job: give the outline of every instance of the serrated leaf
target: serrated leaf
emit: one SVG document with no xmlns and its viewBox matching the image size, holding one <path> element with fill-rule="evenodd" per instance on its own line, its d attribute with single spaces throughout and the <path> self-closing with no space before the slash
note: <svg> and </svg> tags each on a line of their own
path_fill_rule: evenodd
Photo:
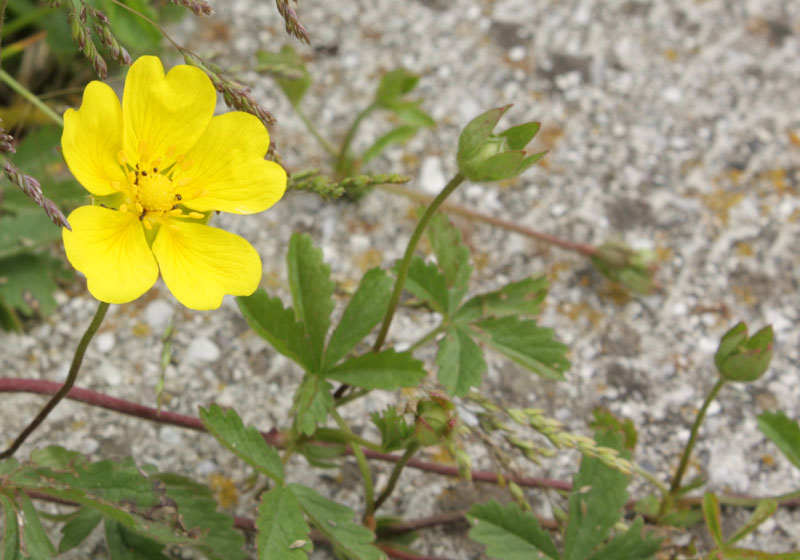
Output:
<svg viewBox="0 0 800 560">
<path fill-rule="evenodd" d="M 478 337 L 493 348 L 522 366 L 539 375 L 548 379 L 563 380 L 563 372 L 569 368 L 569 362 L 565 356 L 568 350 L 566 346 L 555 339 L 552 329 L 540 327 L 532 320 L 521 320 L 515 316 L 504 316 L 506 317 L 491 318 L 479 321 L 473 324 L 479 329 Z"/>
<path fill-rule="evenodd" d="M 257 533 L 256 540 L 259 560 L 294 560 L 308 557 L 308 553 L 313 550 L 313 544 L 309 535 L 310 529 L 304 518 L 299 504 L 291 490 L 282 486 L 277 486 L 262 495 L 256 522 Z"/>
<path fill-rule="evenodd" d="M 310 340 L 301 324 L 296 321 L 294 312 L 291 308 L 285 309 L 280 299 L 276 297 L 269 297 L 263 290 L 259 289 L 250 296 L 241 296 L 236 298 L 240 311 L 252 329 L 260 336 L 266 340 L 279 352 L 300 365 L 308 372 L 316 369 L 314 363 Z"/>
<path fill-rule="evenodd" d="M 309 520 L 330 542 L 337 553 L 351 560 L 385 560 L 386 556 L 371 544 L 374 540 L 375 536 L 369 529 L 353 521 L 355 514 L 352 509 L 323 497 L 311 488 L 297 484 L 292 484 L 288 487 L 297 499 Z"/>
<path fill-rule="evenodd" d="M 304 456 L 312 466 L 320 468 L 341 469 L 341 464 L 337 462 L 332 462 L 331 459 L 343 457 L 347 452 L 347 447 L 339 444 L 320 445 L 305 441 L 298 444 L 297 448 L 297 452 Z"/>
<path fill-rule="evenodd" d="M 330 266 L 323 262 L 322 251 L 314 246 L 310 235 L 294 233 L 290 240 L 287 256 L 288 276 L 295 312 L 297 319 L 304 327 L 310 341 L 314 364 L 319 368 L 327 332 L 330 325 L 330 315 L 334 306 L 332 297 L 335 286 L 330 279 Z"/>
<path fill-rule="evenodd" d="M 280 484 L 283 480 L 283 467 L 280 457 L 275 449 L 268 445 L 260 433 L 251 426 L 245 427 L 239 415 L 232 409 L 225 410 L 213 403 L 208 409 L 199 408 L 200 418 L 206 428 L 217 440 L 234 454 L 257 470 Z"/>
<path fill-rule="evenodd" d="M 0 500 L 4 513 L 4 519 L 2 539 L 2 558 L 6 560 L 16 560 L 21 558 L 19 529 L 15 507 L 11 500 L 0 492 Z"/>
<path fill-rule="evenodd" d="M 713 539 L 718 546 L 723 545 L 723 538 L 721 526 L 721 514 L 718 500 L 714 494 L 710 492 L 706 492 L 703 497 L 702 508 L 707 527 Z"/>
<path fill-rule="evenodd" d="M 159 473 L 151 475 L 164 486 L 166 497 L 176 502 L 182 526 L 190 532 L 199 533 L 206 556 L 223 560 L 244 560 L 247 556 L 243 549 L 245 542 L 244 535 L 234 527 L 234 521 L 231 516 L 218 510 L 218 505 L 210 488 L 189 478 L 172 473 Z"/>
<path fill-rule="evenodd" d="M 786 457 L 795 467 L 800 468 L 800 426 L 797 421 L 792 421 L 783 411 L 773 412 L 764 412 L 758 416 L 758 428 L 765 436 L 778 446 L 781 451 Z"/>
<path fill-rule="evenodd" d="M 62 553 L 75 547 L 82 543 L 102 520 L 102 515 L 97 511 L 87 507 L 83 507 L 76 512 L 61 528 L 62 537 L 58 547 L 58 552 Z"/>
<path fill-rule="evenodd" d="M 377 353 L 369 353 L 352 358 L 330 369 L 324 374 L 326 378 L 367 389 L 394 390 L 401 387 L 415 387 L 427 375 L 422 362 L 414 358 L 410 352 L 399 352 L 390 349 Z"/>
<path fill-rule="evenodd" d="M 292 105 L 298 105 L 311 83 L 311 77 L 301 57 L 289 44 L 283 46 L 280 52 L 257 51 L 256 56 L 258 64 L 257 70 L 275 73 L 275 79 L 279 86 L 287 97 Z"/>
<path fill-rule="evenodd" d="M 420 127 L 408 125 L 404 125 L 395 128 L 380 137 L 368 148 L 364 151 L 360 158 L 362 164 L 366 164 L 379 155 L 392 144 L 397 144 L 405 142 L 417 134 Z"/>
<path fill-rule="evenodd" d="M 398 68 L 383 75 L 376 91 L 375 99 L 378 104 L 384 106 L 390 105 L 399 98 L 413 90 L 419 80 L 419 76 L 410 72 L 403 68 Z"/>
<path fill-rule="evenodd" d="M 746 523 L 739 528 L 735 533 L 725 541 L 725 545 L 729 546 L 743 538 L 753 531 L 776 512 L 778 507 L 778 502 L 773 499 L 761 499 L 757 504 L 755 509 Z"/>
<path fill-rule="evenodd" d="M 414 432 L 414 426 L 408 424 L 403 416 L 398 414 L 395 406 L 390 406 L 381 414 L 375 412 L 371 415 L 371 419 L 378 429 L 381 435 L 381 444 L 384 451 L 388 452 L 400 449 L 405 449 Z"/>
<path fill-rule="evenodd" d="M 383 318 L 388 307 L 393 284 L 392 280 L 384 270 L 377 268 L 372 268 L 364 275 L 331 336 L 325 352 L 323 370 L 328 369 L 351 351 L 360 341 L 364 339 Z"/>
<path fill-rule="evenodd" d="M 546 277 L 530 277 L 519 281 L 510 283 L 498 290 L 478 295 L 468 300 L 458 311 L 455 315 L 454 320 L 460 322 L 469 322 L 488 317 L 500 317 L 508 315 L 538 315 L 541 310 L 541 305 L 547 293 L 548 285 Z"/>
<path fill-rule="evenodd" d="M 488 369 L 483 357 L 483 351 L 473 340 L 469 333 L 462 328 L 454 326 L 447 330 L 447 335 L 439 344 L 439 350 L 436 357 L 436 363 L 438 367 L 438 378 L 439 382 L 451 396 L 462 396 L 469 392 L 470 388 L 479 386 L 483 375 Z"/>
<path fill-rule="evenodd" d="M 463 244 L 460 231 L 456 228 L 444 214 L 436 214 L 430 223 L 427 231 L 438 265 L 444 276 L 449 289 L 448 310 L 456 310 L 468 287 L 468 282 L 472 272 L 472 268 L 469 264 L 469 249 Z"/>
<path fill-rule="evenodd" d="M 534 516 L 521 510 L 518 505 L 513 503 L 503 506 L 494 500 L 484 504 L 474 504 L 466 514 L 472 526 L 468 534 L 471 539 L 485 545 L 488 556 L 502 560 L 529 560 L 549 558 L 555 560 L 560 557 L 548 534 L 543 530 Z"/>
<path fill-rule="evenodd" d="M 128 529 L 123 525 L 108 518 L 104 520 L 106 543 L 112 560 L 170 560 L 163 552 L 165 546 L 153 540 L 138 534 Z"/>
<path fill-rule="evenodd" d="M 434 263 L 426 263 L 420 257 L 416 256 L 412 258 L 404 288 L 418 298 L 426 303 L 435 311 L 443 315 L 447 313 L 449 297 L 445 278 Z"/>
<path fill-rule="evenodd" d="M 511 127 L 498 135 L 506 139 L 508 148 L 512 150 L 523 150 L 538 132 L 540 128 L 540 123 L 536 122 L 531 122 Z"/>
<path fill-rule="evenodd" d="M 317 425 L 323 423 L 327 419 L 328 412 L 334 403 L 331 393 L 332 386 L 318 375 L 306 375 L 297 390 L 294 397 L 293 412 L 295 416 L 295 424 L 298 430 L 307 435 L 313 435 Z"/>
<path fill-rule="evenodd" d="M 24 494 L 19 494 L 18 499 L 21 504 L 22 522 L 20 542 L 24 554 L 35 560 L 45 560 L 54 557 L 56 551 L 45 530 L 41 523 L 38 513 L 29 497 Z"/>
<path fill-rule="evenodd" d="M 597 553 L 591 557 L 591 560 L 649 560 L 660 550 L 661 540 L 651 535 L 642 536 L 643 520 L 639 516 L 626 532 L 616 536 L 604 547 Z"/>
<path fill-rule="evenodd" d="M 579 470 L 573 480 L 573 489 L 569 498 L 569 521 L 565 535 L 564 560 L 584 560 L 590 556 L 595 547 L 606 539 L 612 526 L 620 519 L 628 496 L 626 489 L 628 482 L 627 478 L 618 471 L 604 464 L 600 459 L 583 456 Z M 596 434 L 595 439 L 599 445 L 621 450 L 624 439 L 623 433 L 604 432 Z"/>
<path fill-rule="evenodd" d="M 638 435 L 634 423 L 628 418 L 621 420 L 608 410 L 603 408 L 596 408 L 593 412 L 593 420 L 589 425 L 596 431 L 616 433 L 623 435 L 623 448 L 627 451 L 633 451 L 637 443 Z"/>
</svg>

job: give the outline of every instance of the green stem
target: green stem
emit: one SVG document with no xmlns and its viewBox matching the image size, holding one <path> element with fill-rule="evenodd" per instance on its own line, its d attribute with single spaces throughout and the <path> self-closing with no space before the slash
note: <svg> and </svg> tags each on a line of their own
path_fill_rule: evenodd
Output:
<svg viewBox="0 0 800 560">
<path fill-rule="evenodd" d="M 384 448 L 380 445 L 360 437 L 350 431 L 338 430 L 327 428 L 319 428 L 315 433 L 315 439 L 319 441 L 341 443 L 353 443 L 377 452 L 382 452 Z"/>
<path fill-rule="evenodd" d="M 375 502 L 375 510 L 377 510 L 393 492 L 400 475 L 407 463 L 413 456 L 419 448 L 419 444 L 415 443 L 411 443 L 402 456 L 394 466 L 386 486 L 380 494 Z"/>
<path fill-rule="evenodd" d="M 26 99 L 56 123 L 63 127 L 64 123 L 62 117 L 59 115 L 43 102 L 34 94 L 17 81 L 5 71 L 0 68 L 0 81 L 4 82 L 13 90 L 22 96 Z"/>
<path fill-rule="evenodd" d="M 429 223 L 442 204 L 453 191 L 466 179 L 461 173 L 457 173 L 437 196 L 433 199 L 418 223 L 410 239 L 402 260 L 398 268 L 393 293 L 378 336 L 373 348 L 375 352 L 379 351 L 385 340 L 394 314 L 397 307 L 416 247 Z"/>
<path fill-rule="evenodd" d="M 698 412 L 690 432 L 690 437 L 685 447 L 681 460 L 672 480 L 670 487 L 670 493 L 674 496 L 676 492 L 680 489 L 681 482 L 698 435 L 699 429 L 703 421 L 708 408 L 711 403 L 725 384 L 725 378 L 720 378 L 713 387 L 707 396 L 701 408 Z"/>
<path fill-rule="evenodd" d="M 354 456 L 357 462 L 363 481 L 365 493 L 366 509 L 364 516 L 365 519 L 372 516 L 375 508 L 374 503 L 374 486 L 368 463 L 365 455 L 360 445 L 356 444 L 351 441 L 349 443 Z M 334 406 L 330 411 L 330 413 L 342 431 L 356 437 Z"/>
<path fill-rule="evenodd" d="M 665 497 L 669 496 L 670 489 L 659 479 L 655 476 L 644 469 L 639 465 L 635 463 L 631 462 L 631 463 L 634 468 L 635 473 L 644 478 L 648 481 L 659 490 L 661 494 Z"/>
<path fill-rule="evenodd" d="M 326 152 L 333 157 L 337 156 L 336 148 L 325 138 L 320 133 L 314 124 L 300 107 L 298 104 L 292 104 L 293 108 L 305 125 L 307 129 L 315 138 Z"/>
<path fill-rule="evenodd" d="M 341 173 L 344 171 L 345 163 L 348 157 L 350 146 L 363 119 L 370 114 L 373 110 L 377 108 L 377 104 L 372 102 L 360 112 L 356 116 L 342 143 L 336 163 L 336 168 L 337 172 Z"/>
<path fill-rule="evenodd" d="M 336 399 L 335 404 L 338 407 L 348 403 L 364 396 L 370 392 L 366 389 L 358 389 L 345 396 Z"/>
<path fill-rule="evenodd" d="M 52 397 L 30 424 L 22 431 L 9 448 L 0 454 L 0 459 L 5 459 L 11 457 L 32 432 L 41 424 L 48 415 L 69 392 L 75 383 L 85 352 L 90 342 L 100 326 L 109 307 L 109 303 L 101 302 L 92 321 L 79 342 L 74 354 L 73 359 L 66 380 L 62 386 Z"/>
</svg>

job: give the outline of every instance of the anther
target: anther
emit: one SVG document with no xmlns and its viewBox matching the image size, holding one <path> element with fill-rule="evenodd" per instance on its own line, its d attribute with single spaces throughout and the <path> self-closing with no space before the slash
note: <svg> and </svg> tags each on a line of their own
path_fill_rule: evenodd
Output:
<svg viewBox="0 0 800 560">
<path fill-rule="evenodd" d="M 124 165 L 128 162 L 127 157 L 124 151 L 120 150 L 117 155 L 117 159 L 120 165 Z"/>
<path fill-rule="evenodd" d="M 128 205 L 124 203 L 121 206 L 120 204 L 119 211 L 122 212 L 127 212 L 128 210 Z"/>
<path fill-rule="evenodd" d="M 149 219 L 144 219 L 143 222 L 144 227 L 148 230 L 152 230 L 152 225 Z"/>
<path fill-rule="evenodd" d="M 145 210 L 143 206 L 138 202 L 136 202 L 134 206 L 136 208 L 137 212 L 141 213 L 143 215 L 145 212 Z"/>
<path fill-rule="evenodd" d="M 182 199 L 182 196 L 179 194 L 175 194 L 175 199 L 179 201 L 183 200 Z"/>
<path fill-rule="evenodd" d="M 191 218 L 196 219 L 201 219 L 205 217 L 204 214 L 197 212 L 189 212 L 188 216 Z"/>
</svg>

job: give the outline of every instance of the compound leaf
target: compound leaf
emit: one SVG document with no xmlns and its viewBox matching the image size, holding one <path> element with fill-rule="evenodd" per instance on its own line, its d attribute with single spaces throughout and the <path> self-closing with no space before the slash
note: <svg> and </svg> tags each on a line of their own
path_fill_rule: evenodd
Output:
<svg viewBox="0 0 800 560">
<path fill-rule="evenodd" d="M 470 388 L 479 386 L 483 375 L 488 369 L 483 357 L 483 351 L 474 341 L 466 330 L 457 326 L 452 326 L 447 332 L 446 336 L 439 344 L 439 351 L 436 357 L 436 363 L 438 367 L 438 380 L 448 393 L 453 396 L 464 396 Z"/>
<path fill-rule="evenodd" d="M 786 457 L 795 467 L 800 468 L 800 426 L 797 421 L 793 421 L 782 411 L 776 412 L 764 412 L 758 416 L 758 428 L 765 436 L 778 446 L 781 451 Z"/>
<path fill-rule="evenodd" d="M 455 315 L 454 320 L 460 322 L 469 322 L 490 317 L 499 317 L 509 315 L 538 315 L 541 309 L 541 305 L 547 293 L 548 285 L 546 277 L 528 278 L 511 283 L 498 290 L 478 295 L 468 300 L 458 311 Z"/>
<path fill-rule="evenodd" d="M 617 560 L 621 559 L 630 560 L 646 560 L 651 559 L 660 548 L 661 540 L 650 535 L 646 535 L 642 538 L 643 519 L 638 517 L 626 532 L 616 536 L 600 551 L 590 558 L 593 560 Z"/>
<path fill-rule="evenodd" d="M 450 292 L 448 300 L 448 310 L 455 310 L 466 292 L 472 268 L 469 264 L 469 250 L 462 242 L 461 234 L 444 214 L 438 214 L 433 217 L 428 228 L 428 234 L 438 265 L 444 276 Z"/>
<path fill-rule="evenodd" d="M 428 304 L 433 310 L 443 315 L 447 314 L 449 299 L 446 279 L 434 263 L 427 263 L 416 255 L 412 259 L 404 287 L 416 297 Z"/>
<path fill-rule="evenodd" d="M 324 422 L 327 417 L 329 410 L 334 404 L 331 392 L 332 386 L 318 375 L 306 375 L 295 393 L 293 409 L 295 416 L 295 424 L 298 430 L 307 435 L 313 434 L 317 425 Z"/>
<path fill-rule="evenodd" d="M 58 547 L 58 552 L 62 553 L 75 547 L 85 540 L 100 522 L 103 516 L 97 511 L 87 507 L 83 507 L 76 512 L 61 528 L 62 537 Z"/>
<path fill-rule="evenodd" d="M 326 378 L 367 389 L 394 390 L 401 387 L 415 387 L 427 375 L 422 362 L 414 358 L 410 352 L 397 352 L 391 349 L 375 353 L 369 353 L 349 359 L 325 373 Z"/>
<path fill-rule="evenodd" d="M 471 507 L 467 514 L 472 527 L 469 532 L 469 538 L 487 546 L 487 555 L 502 560 L 532 560 L 549 558 L 555 560 L 560 557 L 552 541 L 533 515 L 523 511 L 514 503 L 504 506 L 495 501 L 491 501 L 485 504 L 477 504 Z"/>
<path fill-rule="evenodd" d="M 259 507 L 256 525 L 258 533 L 256 539 L 259 560 L 294 560 L 307 558 L 313 547 L 309 534 L 310 529 L 304 518 L 303 513 L 297 500 L 291 490 L 283 486 L 277 486 L 263 494 Z"/>
</svg>

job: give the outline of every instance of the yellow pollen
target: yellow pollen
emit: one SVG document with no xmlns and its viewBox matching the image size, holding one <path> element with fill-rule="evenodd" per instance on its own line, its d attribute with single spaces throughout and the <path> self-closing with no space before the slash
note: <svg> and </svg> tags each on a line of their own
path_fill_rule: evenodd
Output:
<svg viewBox="0 0 800 560">
<path fill-rule="evenodd" d="M 169 214 L 173 216 L 179 216 L 183 215 L 183 211 L 179 208 L 174 209 L 170 210 Z"/>
<path fill-rule="evenodd" d="M 197 219 L 201 219 L 205 217 L 204 214 L 197 212 L 189 212 L 188 215 L 190 218 Z"/>
<path fill-rule="evenodd" d="M 152 225 L 150 219 L 146 218 L 145 217 L 142 221 L 143 224 L 146 230 L 152 230 Z"/>
<path fill-rule="evenodd" d="M 138 202 L 136 202 L 135 205 L 134 205 L 138 213 L 140 213 L 140 214 L 144 212 L 144 207 Z"/>
</svg>

